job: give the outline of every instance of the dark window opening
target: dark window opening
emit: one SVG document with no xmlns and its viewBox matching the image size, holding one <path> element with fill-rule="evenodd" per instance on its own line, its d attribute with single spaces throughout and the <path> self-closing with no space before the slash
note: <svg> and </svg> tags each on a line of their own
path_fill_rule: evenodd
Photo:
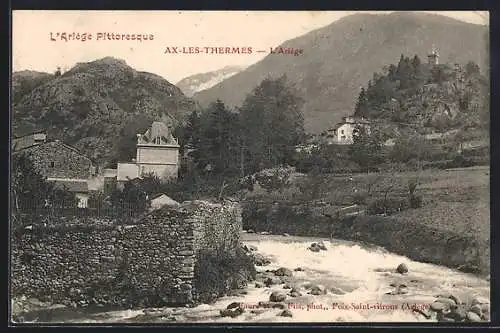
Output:
<svg viewBox="0 0 500 333">
<path fill-rule="evenodd" d="M 53 161 L 50 162 L 50 167 L 54 168 L 53 167 L 55 166 L 55 162 Z"/>
</svg>

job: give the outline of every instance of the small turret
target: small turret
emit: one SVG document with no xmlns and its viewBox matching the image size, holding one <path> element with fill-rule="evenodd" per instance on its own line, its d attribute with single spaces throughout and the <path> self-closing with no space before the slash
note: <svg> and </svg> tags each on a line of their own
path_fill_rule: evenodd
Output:
<svg viewBox="0 0 500 333">
<path fill-rule="evenodd" d="M 434 66 L 438 65 L 439 61 L 439 53 L 435 46 L 433 44 L 432 49 L 432 50 L 430 54 L 428 54 L 428 64 Z"/>
</svg>

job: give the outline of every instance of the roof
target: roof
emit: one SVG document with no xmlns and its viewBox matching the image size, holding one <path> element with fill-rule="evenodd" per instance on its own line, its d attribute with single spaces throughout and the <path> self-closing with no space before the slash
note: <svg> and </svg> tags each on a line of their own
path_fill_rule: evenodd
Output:
<svg viewBox="0 0 500 333">
<path fill-rule="evenodd" d="M 106 178 L 113 178 L 117 177 L 117 169 L 113 169 L 107 168 L 108 169 L 103 169 L 103 176 Z"/>
<path fill-rule="evenodd" d="M 92 161 L 89 157 L 82 153 L 76 148 L 64 143 L 59 141 L 59 140 L 49 142 L 45 142 L 23 148 L 15 151 L 15 153 L 26 151 L 30 149 L 41 148 L 39 147 L 55 146 L 57 145 L 65 148 L 70 150 L 83 157 L 84 157 L 89 160 Z"/>
<path fill-rule="evenodd" d="M 46 140 L 47 134 L 42 131 L 40 132 L 32 133 L 28 135 L 20 136 L 12 138 L 11 142 L 11 146 L 13 151 L 18 151 L 23 149 L 26 148 L 46 142 Z"/>
<path fill-rule="evenodd" d="M 348 124 L 368 124 L 372 123 L 368 120 L 366 119 L 355 118 L 351 117 L 344 117 L 344 119 L 340 122 L 334 125 L 334 127 L 330 129 L 330 131 L 333 130 L 337 129 L 343 125 Z"/>
<path fill-rule="evenodd" d="M 125 181 L 137 178 L 139 177 L 139 167 L 137 164 L 133 163 L 118 163 L 117 168 L 117 181 Z"/>
<path fill-rule="evenodd" d="M 162 193 L 159 193 L 155 194 L 151 196 L 150 195 L 150 200 L 153 200 L 162 196 L 166 196 L 166 194 Z"/>
<path fill-rule="evenodd" d="M 71 192 L 75 192 L 84 193 L 89 192 L 88 184 L 87 181 L 83 180 L 53 180 L 49 182 L 54 183 L 55 187 L 61 189 L 65 188 L 69 191 Z"/>
<path fill-rule="evenodd" d="M 159 193 L 149 197 L 149 198 L 151 202 L 152 200 L 152 205 L 157 208 L 159 207 L 158 205 L 164 206 L 165 205 L 175 206 L 179 205 L 179 203 L 166 195 L 167 194 L 161 193 Z M 153 200 L 154 201 L 156 202 L 153 203 Z"/>
<path fill-rule="evenodd" d="M 160 138 L 160 144 L 177 144 L 176 140 L 172 135 L 167 125 L 162 122 L 153 122 L 150 128 L 143 134 L 138 134 L 138 144 L 146 144 L 151 143 L 158 144 L 155 139 Z"/>
<path fill-rule="evenodd" d="M 41 130 L 29 131 L 25 131 L 27 132 L 21 131 L 19 132 L 22 134 L 14 135 L 13 134 L 13 138 L 18 139 L 20 138 L 29 136 L 37 134 L 46 133 L 46 130 L 44 129 L 39 129 Z"/>
</svg>

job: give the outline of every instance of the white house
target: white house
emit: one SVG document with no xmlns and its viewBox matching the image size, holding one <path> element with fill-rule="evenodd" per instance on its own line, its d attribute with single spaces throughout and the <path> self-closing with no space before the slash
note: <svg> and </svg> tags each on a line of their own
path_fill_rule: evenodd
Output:
<svg viewBox="0 0 500 333">
<path fill-rule="evenodd" d="M 348 117 L 344 117 L 342 121 L 336 124 L 337 125 L 328 131 L 327 142 L 330 144 L 352 144 L 354 131 L 357 126 L 364 126 L 369 132 L 369 126 L 370 122 L 368 120 L 361 118 Z"/>
</svg>

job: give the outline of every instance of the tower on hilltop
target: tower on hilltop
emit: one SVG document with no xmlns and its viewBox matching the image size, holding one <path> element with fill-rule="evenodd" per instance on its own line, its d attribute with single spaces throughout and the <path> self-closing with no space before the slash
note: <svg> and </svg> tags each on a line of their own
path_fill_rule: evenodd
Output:
<svg viewBox="0 0 500 333">
<path fill-rule="evenodd" d="M 438 65 L 439 61 L 439 55 L 438 51 L 434 45 L 433 46 L 431 51 L 432 52 L 428 54 L 428 64 L 434 66 Z"/>
</svg>

